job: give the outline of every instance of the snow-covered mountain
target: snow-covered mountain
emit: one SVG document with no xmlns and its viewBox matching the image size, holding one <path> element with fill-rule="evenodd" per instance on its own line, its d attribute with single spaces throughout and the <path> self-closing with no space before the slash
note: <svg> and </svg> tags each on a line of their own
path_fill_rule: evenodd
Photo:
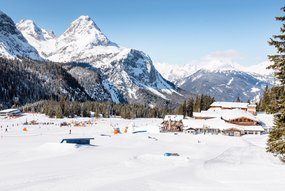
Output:
<svg viewBox="0 0 285 191">
<path fill-rule="evenodd" d="M 25 20 L 16 25 L 26 38 L 38 51 L 45 59 L 57 62 L 76 62 L 92 64 L 93 69 L 99 69 L 102 73 L 101 79 L 103 87 L 110 95 L 114 102 L 122 102 L 122 100 L 132 103 L 145 103 L 153 105 L 159 104 L 160 105 L 164 104 L 170 100 L 180 100 L 184 98 L 180 93 L 180 89 L 170 82 L 164 79 L 155 68 L 150 57 L 141 51 L 122 47 L 111 41 L 103 34 L 99 28 L 91 18 L 87 16 L 81 16 L 72 22 L 70 27 L 64 33 L 58 37 L 50 36 L 46 38 L 43 31 L 47 31 L 38 27 L 33 21 Z M 91 85 L 85 87 L 87 92 L 92 92 Z M 92 70 L 88 66 L 85 70 Z M 90 83 L 98 83 L 94 79 L 94 82 L 90 81 Z"/>
<path fill-rule="evenodd" d="M 225 62 L 215 60 L 204 65 L 196 66 L 198 65 L 181 65 L 183 66 L 175 65 L 176 77 L 173 82 L 181 88 L 196 94 L 205 94 L 210 95 L 216 98 L 216 100 L 232 101 L 237 99 L 239 96 L 243 101 L 252 100 L 258 100 L 262 94 L 266 86 L 272 86 L 274 82 L 273 71 L 266 69 L 270 64 L 270 62 L 264 62 L 260 64 L 248 67 L 245 67 L 233 62 Z M 156 64 L 158 70 L 168 78 L 173 72 L 170 70 L 165 70 L 165 68 L 171 68 L 171 65 Z M 180 72 L 184 70 L 184 73 Z M 187 72 L 189 74 L 186 77 Z"/>
<path fill-rule="evenodd" d="M 239 71 L 247 73 L 263 81 L 267 81 L 269 83 L 273 83 L 273 70 L 271 69 L 267 69 L 267 68 L 271 63 L 267 61 L 262 62 L 262 63 L 246 67 L 232 62 L 228 63 L 222 62 L 210 62 L 203 64 L 190 64 L 180 65 L 164 63 L 155 63 L 155 66 L 157 69 L 162 75 L 164 77 L 168 80 L 179 86 L 183 83 L 184 79 L 188 77 L 196 72 L 201 69 L 206 70 L 210 72 L 225 71 Z"/>
<path fill-rule="evenodd" d="M 43 57 L 46 58 L 47 55 L 46 54 L 47 52 L 54 51 L 55 48 L 56 38 L 55 34 L 51 31 L 50 32 L 44 29 L 39 28 L 32 20 L 21 20 L 20 22 L 16 24 L 17 29 L 22 32 L 22 33 L 29 43 L 38 50 L 39 54 Z"/>
<path fill-rule="evenodd" d="M 279 82 L 277 82 L 274 76 L 274 72 L 273 69 L 267 69 L 268 67 L 269 66 L 273 64 L 269 61 L 265 61 L 258 64 L 246 67 L 244 70 L 244 72 L 246 72 L 252 75 L 256 78 L 260 80 L 260 81 L 264 81 L 271 85 L 274 85 Z"/>
<path fill-rule="evenodd" d="M 0 11 L 0 27 L 1 25 L 0 32 L 0 56 L 3 57 L 12 59 L 20 57 L 27 57 L 36 60 L 43 60 L 39 55 L 37 51 L 34 47 L 29 44 L 20 31 L 16 28 L 15 24 L 11 18 L 4 13 Z"/>
<path fill-rule="evenodd" d="M 222 101 L 235 101 L 239 97 L 242 101 L 253 100 L 258 101 L 262 93 L 266 86 L 267 85 L 271 86 L 266 81 L 262 81 L 251 75 L 245 72 L 239 71 L 228 70 L 218 71 L 211 71 L 202 69 L 184 79 L 184 82 L 180 86 L 181 88 L 194 93 L 200 94 L 204 94 L 212 96 L 217 100 Z"/>
</svg>

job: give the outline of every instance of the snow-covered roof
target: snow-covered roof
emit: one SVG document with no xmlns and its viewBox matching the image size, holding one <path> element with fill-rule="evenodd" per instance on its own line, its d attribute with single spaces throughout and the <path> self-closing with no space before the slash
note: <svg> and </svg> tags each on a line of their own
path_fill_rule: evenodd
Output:
<svg viewBox="0 0 285 191">
<path fill-rule="evenodd" d="M 16 109 L 4 109 L 6 110 L 1 110 L 0 113 L 7 113 L 16 112 L 20 112 L 20 110 Z"/>
<path fill-rule="evenodd" d="M 213 118 L 215 119 L 211 119 L 205 120 L 205 122 L 204 126 L 209 128 L 212 129 L 226 130 L 227 129 L 233 128 L 241 130 L 250 131 L 264 131 L 264 127 L 263 129 L 262 126 L 257 125 L 255 126 L 243 126 L 235 124 L 228 123 L 223 120 L 220 118 Z"/>
<path fill-rule="evenodd" d="M 187 129 L 192 128 L 194 129 L 203 128 L 205 121 L 206 120 L 196 120 L 192 118 L 193 119 L 186 119 L 182 120 L 184 128 L 183 126 L 183 129 Z"/>
<path fill-rule="evenodd" d="M 255 117 L 255 116 L 248 112 L 243 110 L 237 109 L 229 110 L 225 110 L 217 109 L 219 110 L 211 109 L 210 110 L 198 112 L 193 112 L 193 116 L 197 118 L 197 117 L 210 118 L 221 118 L 221 117 L 225 120 L 231 120 L 241 118 L 247 118 L 257 122 L 259 122 L 259 119 Z"/>
<path fill-rule="evenodd" d="M 165 115 L 164 121 L 169 121 L 167 120 L 176 121 L 180 121 L 184 119 L 184 116 L 182 115 Z"/>
<path fill-rule="evenodd" d="M 271 129 L 274 125 L 274 115 L 272 114 L 261 113 L 257 113 L 257 116 L 256 117 L 262 122 L 262 126 L 267 129 Z"/>
<path fill-rule="evenodd" d="M 259 119 L 257 118 L 252 114 L 246 111 L 241 110 L 237 109 L 233 109 L 235 110 L 227 111 L 223 111 L 221 112 L 221 116 L 224 120 L 228 120 L 227 121 L 236 119 L 241 118 L 246 118 L 254 121 L 259 122 Z"/>
<path fill-rule="evenodd" d="M 236 129 L 248 131 L 254 131 L 252 130 L 259 131 L 264 131 L 264 127 L 263 129 L 262 126 L 256 125 L 258 126 L 243 126 L 235 124 L 229 123 L 220 118 L 212 118 L 214 119 L 200 120 L 190 119 L 186 119 L 182 120 L 184 126 L 183 129 L 186 130 L 190 128 L 197 129 L 205 128 L 210 129 L 218 129 L 222 131 L 223 130 L 234 128 Z"/>
<path fill-rule="evenodd" d="M 219 112 L 217 112 L 213 110 L 206 110 L 208 111 L 194 112 L 193 111 L 193 116 L 195 117 L 199 117 L 210 118 L 219 117 Z"/>
<path fill-rule="evenodd" d="M 264 128 L 261 126 L 242 126 L 242 129 L 246 131 L 264 131 Z"/>
<path fill-rule="evenodd" d="M 230 108 L 248 108 L 246 107 L 250 104 L 249 103 L 235 102 L 215 102 L 211 104 L 211 107 L 215 107 Z"/>
<path fill-rule="evenodd" d="M 217 129 L 222 130 L 232 128 L 237 128 L 236 125 L 229 123 L 226 122 L 220 118 L 215 118 L 213 119 L 209 119 L 205 121 L 204 127 L 211 129 Z"/>
</svg>

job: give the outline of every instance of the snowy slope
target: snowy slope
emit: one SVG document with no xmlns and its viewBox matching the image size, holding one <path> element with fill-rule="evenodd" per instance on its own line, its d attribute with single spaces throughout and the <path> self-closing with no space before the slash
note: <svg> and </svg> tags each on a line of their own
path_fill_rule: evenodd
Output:
<svg viewBox="0 0 285 191">
<path fill-rule="evenodd" d="M 129 133 L 117 135 L 112 135 L 113 127 L 117 127 L 122 130 L 126 127 L 134 127 L 138 129 L 151 129 L 156 130 L 163 119 L 144 119 L 126 120 L 117 118 L 103 119 L 97 119 L 91 127 L 57 127 L 63 121 L 87 121 L 91 118 L 63 119 L 50 119 L 42 115 L 32 114 L 16 119 L 0 119 L 0 124 L 9 129 L 6 133 L 4 129 L 0 129 L 0 144 L 0 190 L 12 191 L 17 190 L 41 191 L 52 190 L 56 191 L 69 190 L 111 190 L 122 191 L 131 190 L 146 191 L 150 190 L 161 191 L 171 190 L 226 191 L 248 190 L 253 191 L 265 191 L 270 190 L 283 191 L 285 184 L 284 179 L 285 175 L 284 166 L 278 159 L 265 151 L 267 135 L 249 135 L 241 137 L 231 137 L 219 135 L 199 135 L 164 133 L 139 133 L 135 134 Z M 91 141 L 92 146 L 78 146 L 71 144 L 59 144 L 63 138 L 73 138 L 75 137 L 92 137 L 96 139 Z M 36 120 L 41 123 L 48 122 L 56 125 L 36 125 L 24 126 L 29 130 L 25 132 L 17 124 L 21 125 L 26 121 Z M 173 152 L 181 155 L 169 157 L 163 155 L 167 152 Z M 68 134 L 71 128 L 72 134 Z"/>
<path fill-rule="evenodd" d="M 163 104 L 171 99 L 183 99 L 183 96 L 179 93 L 179 89 L 173 84 L 164 79 L 155 68 L 150 57 L 141 51 L 122 47 L 111 41 L 105 36 L 91 18 L 87 16 L 80 16 L 79 18 L 72 22 L 70 27 L 60 36 L 56 38 L 47 39 L 43 38 L 35 38 L 34 32 L 28 32 L 30 31 L 34 31 L 36 25 L 32 22 L 21 22 L 17 25 L 19 30 L 21 30 L 30 43 L 34 45 L 37 49 L 46 59 L 57 62 L 76 62 L 89 63 L 94 67 L 102 71 L 102 84 L 111 96 L 114 102 L 122 102 L 118 100 L 125 100 L 132 103 L 144 103 L 148 102 L 155 105 L 159 102 L 158 104 Z M 45 49 L 52 43 L 54 48 Z M 42 29 L 37 30 L 42 32 Z M 86 90 L 90 92 L 91 90 Z"/>
<path fill-rule="evenodd" d="M 28 42 L 21 33 L 16 27 L 15 24 L 11 18 L 4 13 L 0 11 L 0 27 L 1 25 L 0 34 L 0 56 L 3 57 L 12 59 L 21 57 L 25 57 L 30 58 L 36 60 L 43 60 L 39 55 L 36 49 L 28 43 Z"/>
</svg>

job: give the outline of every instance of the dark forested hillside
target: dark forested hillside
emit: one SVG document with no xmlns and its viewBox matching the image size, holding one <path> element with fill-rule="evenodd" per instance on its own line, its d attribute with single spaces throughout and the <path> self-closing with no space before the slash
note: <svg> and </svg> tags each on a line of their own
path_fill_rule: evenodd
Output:
<svg viewBox="0 0 285 191">
<path fill-rule="evenodd" d="M 5 108 L 10 107 L 14 104 L 23 104 L 43 99 L 57 99 L 60 97 L 64 97 L 70 100 L 78 100 L 82 101 L 91 99 L 89 95 L 85 91 L 83 87 L 78 83 L 76 79 L 71 76 L 68 72 L 56 63 L 48 62 L 42 62 L 29 60 L 25 59 L 21 60 L 11 60 L 0 58 L 0 107 Z"/>
<path fill-rule="evenodd" d="M 101 71 L 93 66 L 87 63 L 77 63 L 71 62 L 73 63 L 65 63 L 61 64 L 63 68 L 77 80 L 80 85 L 84 88 L 86 92 L 93 100 L 100 101 L 112 101 L 111 97 L 108 91 L 104 88 Z M 121 102 L 125 102 L 124 100 L 120 100 Z"/>
</svg>

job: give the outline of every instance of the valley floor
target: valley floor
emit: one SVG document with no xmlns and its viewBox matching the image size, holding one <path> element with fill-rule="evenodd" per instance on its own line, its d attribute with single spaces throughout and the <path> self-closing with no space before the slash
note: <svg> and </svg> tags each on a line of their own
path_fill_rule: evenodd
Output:
<svg viewBox="0 0 285 191">
<path fill-rule="evenodd" d="M 265 151 L 267 135 L 251 135 L 240 137 L 231 137 L 220 135 L 199 135 L 164 133 L 154 133 L 157 126 L 163 121 L 159 119 L 137 119 L 133 120 L 115 119 L 97 119 L 95 125 L 78 128 L 59 127 L 58 125 L 62 120 L 49 119 L 42 115 L 34 115 L 30 114 L 16 119 L 1 119 L 0 140 L 0 191 L 17 190 L 41 191 L 50 190 L 106 190 L 139 191 L 152 190 L 156 191 L 163 190 L 219 191 L 228 190 L 239 191 L 246 190 L 255 191 L 269 190 L 280 191 L 285 189 L 285 166 L 275 157 Z M 123 128 L 129 125 L 138 127 L 154 129 L 153 133 L 129 133 L 114 135 L 112 126 Z M 76 146 L 72 144 L 60 144 L 61 139 L 71 137 L 93 137 L 92 146 Z M 22 123 L 33 119 L 41 121 L 49 120 L 54 122 L 54 125 L 39 125 L 27 126 L 28 131 L 24 132 Z M 177 153 L 181 156 L 163 156 L 167 152 Z M 79 120 L 90 120 L 83 118 Z M 71 134 L 68 133 L 71 128 Z"/>
</svg>

